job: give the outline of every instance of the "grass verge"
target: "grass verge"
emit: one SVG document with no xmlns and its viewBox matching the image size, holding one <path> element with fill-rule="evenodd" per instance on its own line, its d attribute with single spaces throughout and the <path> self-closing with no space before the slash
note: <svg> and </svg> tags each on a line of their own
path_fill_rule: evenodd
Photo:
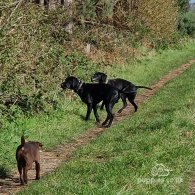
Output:
<svg viewBox="0 0 195 195">
<path fill-rule="evenodd" d="M 188 194 L 189 179 L 194 168 L 194 164 L 195 136 L 194 137 L 195 85 L 194 75 L 195 73 L 195 65 L 194 65 L 179 77 L 175 79 L 165 86 L 157 95 L 153 96 L 150 100 L 143 103 L 140 110 L 132 116 L 126 119 L 119 124 L 108 129 L 105 133 L 92 143 L 77 151 L 71 160 L 54 172 L 42 178 L 40 182 L 35 182 L 19 194 L 53 194 L 51 195 L 60 194 Z M 158 168 L 159 164 L 161 169 Z"/>
<path fill-rule="evenodd" d="M 0 131 L 0 154 L 1 158 L 0 167 L 4 167 L 7 173 L 15 166 L 15 150 L 20 140 L 20 136 L 24 133 L 26 138 L 32 140 L 37 140 L 41 141 L 46 149 L 50 149 L 56 147 L 59 143 L 70 141 L 75 138 L 82 133 L 87 129 L 94 126 L 95 121 L 92 113 L 91 121 L 87 123 L 82 120 L 86 113 L 86 106 L 81 103 L 80 99 L 72 100 L 72 101 L 64 96 L 64 105 L 61 109 L 56 111 L 49 115 L 44 114 L 40 115 L 30 118 L 21 118 L 16 120 L 12 122 L 5 122 L 6 130 Z M 155 53 L 144 60 L 134 64 L 118 65 L 114 65 L 111 67 L 107 67 L 105 71 L 109 72 L 109 75 L 121 77 L 131 81 L 137 84 L 148 85 L 156 82 L 160 78 L 172 69 L 180 65 L 190 59 L 194 57 L 195 46 L 194 42 L 186 44 L 183 48 L 175 50 L 170 49 L 170 50 L 163 51 L 160 53 Z M 101 118 L 103 121 L 105 112 L 101 112 Z"/>
</svg>

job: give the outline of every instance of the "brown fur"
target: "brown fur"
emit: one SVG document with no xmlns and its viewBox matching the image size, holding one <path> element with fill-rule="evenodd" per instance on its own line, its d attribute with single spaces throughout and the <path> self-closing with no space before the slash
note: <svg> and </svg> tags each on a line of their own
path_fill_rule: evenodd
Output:
<svg viewBox="0 0 195 195">
<path fill-rule="evenodd" d="M 16 155 L 17 165 L 20 176 L 20 181 L 22 185 L 27 184 L 27 171 L 31 169 L 32 169 L 32 163 L 35 162 L 36 172 L 36 179 L 40 179 L 40 157 L 39 150 L 41 146 L 42 148 L 42 144 L 38 142 L 32 141 L 25 142 L 24 136 L 22 136 L 21 139 L 21 143 L 18 147 L 16 151 Z"/>
</svg>

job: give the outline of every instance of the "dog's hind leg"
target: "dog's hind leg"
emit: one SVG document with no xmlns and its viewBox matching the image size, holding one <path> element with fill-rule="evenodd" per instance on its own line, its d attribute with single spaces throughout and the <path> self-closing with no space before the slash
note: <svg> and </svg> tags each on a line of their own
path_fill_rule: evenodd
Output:
<svg viewBox="0 0 195 195">
<path fill-rule="evenodd" d="M 111 126 L 113 119 L 114 118 L 112 112 L 113 104 L 109 104 L 108 106 L 107 104 L 105 105 L 107 113 L 107 117 L 106 120 L 102 123 L 102 127 L 103 126 L 107 128 Z M 108 125 L 107 123 L 108 121 Z"/>
<path fill-rule="evenodd" d="M 134 99 L 128 98 L 128 99 L 132 105 L 133 105 L 135 110 L 133 111 L 136 112 L 138 108 L 139 107 L 135 104 Z"/>
<path fill-rule="evenodd" d="M 23 168 L 21 163 L 18 163 L 17 165 L 20 176 L 20 181 L 23 186 L 24 184 L 23 175 L 22 174 L 22 170 Z"/>
<path fill-rule="evenodd" d="M 39 180 L 40 178 L 40 163 L 37 161 L 35 161 L 36 175 L 36 180 Z"/>
<path fill-rule="evenodd" d="M 28 170 L 26 165 L 23 169 L 23 174 L 24 182 L 26 185 L 28 181 L 27 180 L 27 172 Z"/>
<path fill-rule="evenodd" d="M 107 115 L 107 117 L 103 123 L 102 122 L 102 127 L 106 127 L 105 126 L 107 123 L 109 119 L 109 115 Z"/>
<path fill-rule="evenodd" d="M 96 123 L 97 121 L 99 124 L 100 121 L 99 116 L 97 112 L 97 105 L 94 105 L 93 108 L 94 114 L 96 119 Z"/>
<path fill-rule="evenodd" d="M 123 107 L 117 111 L 119 112 L 117 113 L 121 113 L 123 109 L 125 109 L 127 106 L 126 95 L 125 94 L 121 94 L 121 96 L 120 96 L 123 102 Z"/>
</svg>

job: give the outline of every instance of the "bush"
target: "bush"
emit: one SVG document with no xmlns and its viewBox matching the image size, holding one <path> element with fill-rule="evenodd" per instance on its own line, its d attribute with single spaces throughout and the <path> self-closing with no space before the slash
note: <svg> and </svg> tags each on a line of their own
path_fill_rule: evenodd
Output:
<svg viewBox="0 0 195 195">
<path fill-rule="evenodd" d="M 177 30 L 177 25 L 178 9 L 176 1 L 170 0 L 138 0 L 137 3 L 137 9 L 136 13 L 138 18 L 140 19 L 142 26 L 146 27 L 149 31 L 149 34 L 159 40 L 161 39 L 166 40 L 171 40 Z"/>
<path fill-rule="evenodd" d="M 96 67 L 96 64 L 92 64 L 82 53 L 75 49 L 75 51 L 71 48 L 69 38 L 63 27 L 63 24 L 67 19 L 65 14 L 62 9 L 55 10 L 48 15 L 46 13 L 43 9 L 38 6 L 31 4 L 24 4 L 17 8 L 8 23 L 6 18 L 9 18 L 10 10 L 8 15 L 4 9 L 1 20 L 4 25 L 0 30 L 0 47 L 3 48 L 0 52 L 0 65 L 1 69 L 0 82 L 0 107 L 1 109 L 0 116 L 7 117 L 10 121 L 22 114 L 29 115 L 35 114 L 41 112 L 47 112 L 58 107 L 62 100 L 59 95 L 61 92 L 60 84 L 65 77 L 70 74 L 73 74 L 78 77 L 85 80 L 92 74 Z"/>
<path fill-rule="evenodd" d="M 9 0 L 5 3 L 0 3 L 5 9 L 1 8 L 0 13 L 0 24 L 2 27 L 0 30 L 0 65 L 1 69 L 0 82 L 0 116 L 9 118 L 13 120 L 21 114 L 31 115 L 42 111 L 46 112 L 58 108 L 62 101 L 60 84 L 66 75 L 75 75 L 86 82 L 94 72 L 99 69 L 98 64 L 109 65 L 118 60 L 123 62 L 127 59 L 135 59 L 140 53 L 136 47 L 143 45 L 146 47 L 164 48 L 175 40 L 175 29 L 177 29 L 177 7 L 174 0 L 143 0 L 130 0 L 128 1 L 122 0 L 111 2 L 102 0 L 98 1 L 94 0 L 77 1 L 73 6 L 72 19 L 74 23 L 73 34 L 69 34 L 65 31 L 65 27 L 70 19 L 67 8 L 63 7 L 58 7 L 54 10 L 50 10 L 47 12 L 39 6 L 24 1 L 19 7 L 7 5 L 14 1 Z M 86 58 L 85 49 L 87 43 L 91 43 L 91 51 Z M 89 58 L 93 59 L 90 62 Z"/>
<path fill-rule="evenodd" d="M 179 11 L 180 13 L 184 13 L 188 12 L 189 8 L 189 0 L 178 0 Z"/>
<path fill-rule="evenodd" d="M 190 12 L 185 13 L 180 16 L 179 21 L 178 28 L 181 34 L 184 35 L 189 35 L 193 37 L 195 37 L 195 13 L 194 11 L 190 11 Z"/>
</svg>

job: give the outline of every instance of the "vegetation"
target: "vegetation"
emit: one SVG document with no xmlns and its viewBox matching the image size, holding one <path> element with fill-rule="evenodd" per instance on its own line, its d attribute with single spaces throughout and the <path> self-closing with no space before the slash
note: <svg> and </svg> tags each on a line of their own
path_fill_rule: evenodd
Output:
<svg viewBox="0 0 195 195">
<path fill-rule="evenodd" d="M 178 0 L 178 4 L 180 13 L 185 13 L 189 11 L 189 0 Z"/>
<path fill-rule="evenodd" d="M 192 37 L 194 37 L 195 35 L 195 14 L 194 10 L 190 10 L 189 7 L 190 9 L 189 1 L 187 0 L 179 0 L 178 2 L 179 8 L 179 12 L 178 25 L 178 29 L 181 35 L 183 36 L 190 35 Z"/>
<path fill-rule="evenodd" d="M 190 11 L 186 13 L 185 13 L 180 16 L 179 25 L 178 27 L 181 34 L 184 35 L 190 35 L 191 37 L 195 37 L 195 11 Z"/>
<path fill-rule="evenodd" d="M 138 14 L 137 16 L 139 19 L 140 17 L 144 27 L 145 25 L 150 32 L 151 30 L 151 34 L 148 34 L 151 36 L 152 33 L 153 37 L 153 38 L 160 39 L 158 40 L 163 39 L 164 41 L 168 40 L 172 40 L 174 35 L 176 34 L 178 13 L 178 7 L 176 1 L 168 0 L 164 1 L 164 0 L 159 1 L 157 0 L 143 1 L 139 0 L 137 5 L 138 9 Z"/>
<path fill-rule="evenodd" d="M 174 68 L 194 57 L 195 47 L 194 40 L 190 39 L 195 35 L 194 14 L 186 9 L 187 1 L 181 0 L 142 0 L 117 1 L 116 5 L 108 1 L 77 1 L 69 7 L 58 6 L 54 9 L 47 10 L 38 5 L 24 1 L 0 0 L 0 49 L 0 77 L 0 177 L 8 175 L 15 165 L 15 149 L 19 143 L 21 134 L 31 140 L 42 140 L 45 149 L 51 149 L 62 143 L 71 141 L 83 133 L 89 128 L 94 126 L 94 117 L 87 123 L 82 119 L 86 112 L 86 107 L 75 94 L 69 91 L 62 92 L 60 85 L 63 79 L 68 75 L 74 75 L 85 81 L 90 81 L 90 76 L 96 71 L 105 71 L 111 77 L 119 76 L 140 85 L 150 85 Z M 145 103 L 135 115 L 112 128 L 95 142 L 75 154 L 74 159 L 49 177 L 45 177 L 40 183 L 35 183 L 30 190 L 21 193 L 36 194 L 51 194 L 68 192 L 72 193 L 80 191 L 84 193 L 96 191 L 100 193 L 105 192 L 133 193 L 138 192 L 142 194 L 149 192 L 156 194 L 158 189 L 161 193 L 180 191 L 185 192 L 188 174 L 184 167 L 192 172 L 192 161 L 188 160 L 193 158 L 193 137 L 184 136 L 192 131 L 193 91 L 193 84 L 194 67 L 183 76 L 172 83 L 149 102 Z M 175 172 L 170 177 L 181 175 L 184 180 L 181 186 L 176 185 L 166 188 L 165 184 L 152 186 L 138 185 L 137 180 L 140 176 L 148 177 L 154 162 L 162 162 Z M 68 22 L 74 22 L 73 33 L 68 33 L 65 28 Z M 101 120 L 105 117 L 104 111 L 100 112 Z M 90 43 L 90 52 L 86 52 L 86 47 Z M 190 86 L 181 84 L 185 82 L 191 82 Z M 98 163 L 97 156 L 102 156 Z M 99 172 L 98 176 L 92 171 Z M 172 94 L 177 94 L 174 99 Z M 117 176 L 120 170 L 121 176 Z M 77 180 L 78 185 L 74 186 Z"/>
<path fill-rule="evenodd" d="M 87 194 L 176 194 L 188 194 L 190 172 L 194 171 L 194 151 L 195 147 L 194 126 L 194 113 L 195 105 L 194 98 L 195 82 L 194 78 L 195 70 L 195 65 L 179 77 L 172 81 L 167 85 L 156 95 L 142 105 L 140 111 L 122 122 L 108 129 L 104 134 L 91 144 L 80 150 L 75 153 L 73 158 L 54 173 L 44 177 L 40 182 L 36 182 L 32 185 L 24 190 L 20 194 Z M 155 172 L 155 167 L 163 163 L 164 173 Z"/>
<path fill-rule="evenodd" d="M 20 137 L 23 133 L 27 139 L 34 140 L 38 140 L 42 142 L 44 146 L 44 149 L 51 149 L 62 143 L 70 142 L 90 128 L 95 125 L 95 120 L 93 114 L 90 121 L 86 123 L 83 119 L 86 113 L 86 105 L 84 105 L 76 95 L 70 98 L 61 93 L 60 98 L 64 99 L 61 107 L 56 110 L 49 113 L 41 113 L 38 115 L 28 117 L 19 115 L 21 116 L 11 122 L 1 118 L 2 126 L 0 133 L 0 152 L 1 158 L 0 167 L 4 168 L 7 175 L 15 165 L 15 150 L 20 141 Z M 116 64 L 111 67 L 107 66 L 104 70 L 111 77 L 115 77 L 119 75 L 123 78 L 131 81 L 137 84 L 149 86 L 157 81 L 171 70 L 186 62 L 188 59 L 193 58 L 195 50 L 195 44 L 192 42 L 184 47 L 176 50 L 171 49 L 157 53 L 150 53 L 146 59 L 130 65 L 127 63 L 122 65 L 120 64 Z M 105 119 L 105 111 L 100 112 L 100 120 Z M 114 108 L 114 113 L 118 109 L 121 105 L 116 105 Z M 144 92 L 140 88 L 140 92 Z M 141 106 L 139 110 L 142 110 Z"/>
<path fill-rule="evenodd" d="M 177 7 L 174 1 L 149 1 L 147 4 L 134 1 L 119 1 L 117 5 L 112 5 L 107 2 L 99 1 L 100 2 L 87 1 L 80 4 L 77 2 L 71 7 L 72 11 L 71 19 L 68 15 L 71 13 L 64 7 L 56 7 L 56 9 L 47 11 L 37 5 L 20 1 L 19 4 L 4 1 L 0 1 L 0 23 L 2 27 L 0 30 L 0 47 L 2 48 L 0 58 L 1 75 L 0 80 L 0 112 L 1 118 L 6 118 L 13 120 L 21 115 L 30 116 L 42 112 L 49 112 L 56 109 L 61 106 L 60 91 L 59 83 L 69 74 L 74 74 L 82 79 L 87 80 L 96 69 L 118 63 L 132 62 L 143 57 L 140 48 L 144 47 L 149 51 L 155 48 L 164 48 L 176 43 Z M 65 26 L 70 20 L 74 21 L 74 34 L 66 33 Z M 87 44 L 91 44 L 91 52 L 88 54 L 84 53 Z M 129 5 L 129 10 L 125 9 L 125 2 Z M 153 14 L 153 18 L 149 15 Z M 119 12 L 124 14 L 120 15 Z"/>
</svg>

